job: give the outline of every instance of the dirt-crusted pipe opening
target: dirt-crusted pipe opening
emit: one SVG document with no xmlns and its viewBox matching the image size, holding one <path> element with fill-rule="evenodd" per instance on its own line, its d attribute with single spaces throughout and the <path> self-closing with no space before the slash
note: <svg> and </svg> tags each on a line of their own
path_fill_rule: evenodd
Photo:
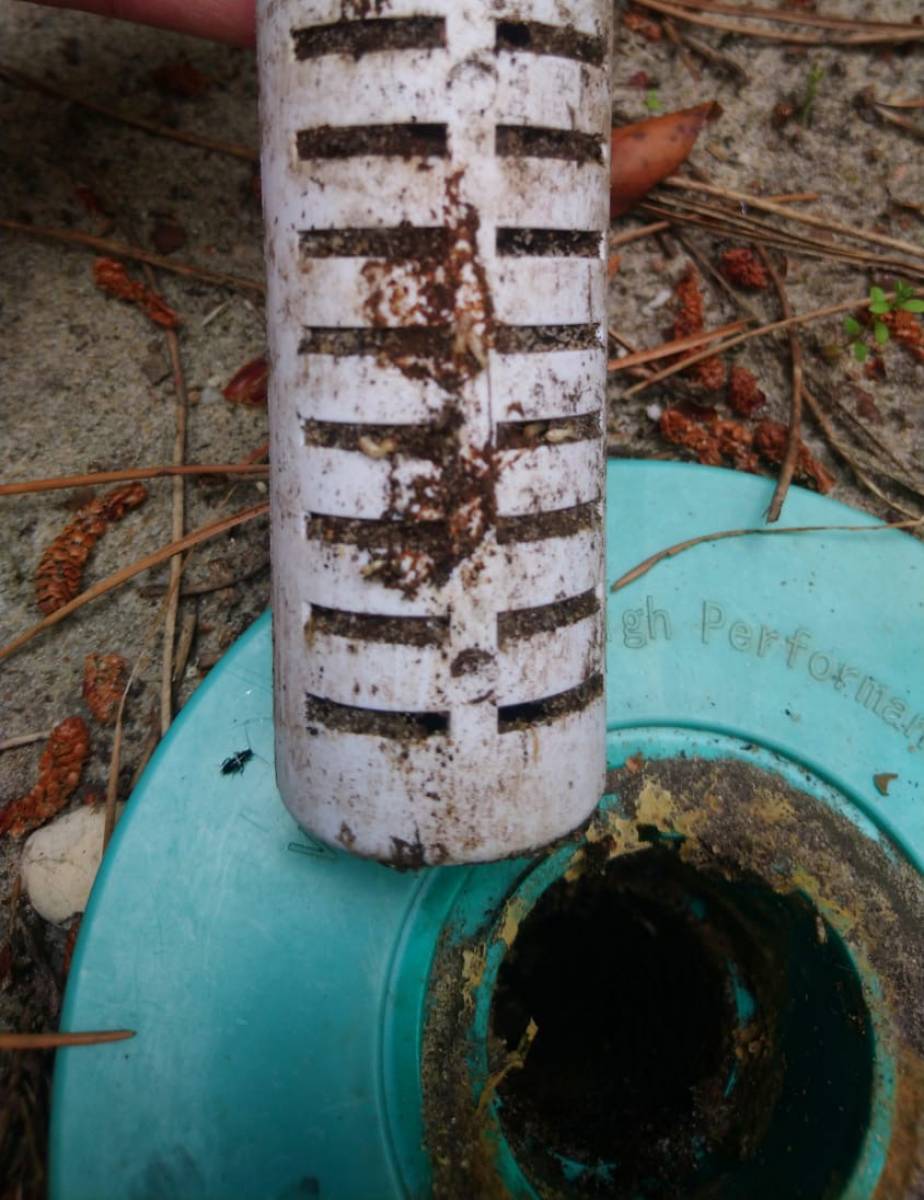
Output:
<svg viewBox="0 0 924 1200">
<path fill-rule="evenodd" d="M 858 978 L 842 943 L 807 899 L 777 894 L 753 878 L 712 875 L 683 863 L 673 848 L 663 843 L 553 884 L 523 923 L 498 975 L 492 1018 L 496 1053 L 514 1055 L 531 1020 L 538 1027 L 521 1068 L 507 1071 L 498 1085 L 501 1126 L 526 1175 L 555 1189 L 555 1195 L 673 1198 L 708 1195 L 722 1198 L 820 1197 L 848 1175 L 860 1149 L 870 1116 L 873 1048 L 870 1021 Z"/>
</svg>

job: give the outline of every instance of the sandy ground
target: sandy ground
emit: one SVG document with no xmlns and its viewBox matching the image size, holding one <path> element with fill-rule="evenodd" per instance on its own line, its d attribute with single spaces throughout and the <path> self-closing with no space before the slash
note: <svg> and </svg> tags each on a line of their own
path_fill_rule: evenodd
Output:
<svg viewBox="0 0 924 1200">
<path fill-rule="evenodd" d="M 905 131 L 862 117 L 853 100 L 869 84 L 882 96 L 921 95 L 921 46 L 914 49 L 794 47 L 691 30 L 741 65 L 739 76 L 693 55 L 696 79 L 667 39 L 653 42 L 617 26 L 614 72 L 614 124 L 639 120 L 655 105 L 667 111 L 716 97 L 724 115 L 703 134 L 691 161 L 715 183 L 746 191 L 819 193 L 807 211 L 923 244 L 920 206 L 924 179 L 920 143 Z M 89 251 L 0 231 L 0 409 L 4 477 L 21 479 L 170 461 L 174 435 L 174 395 L 163 335 L 133 307 L 105 297 L 93 284 Z M 249 163 L 147 134 L 0 79 L 0 214 L 31 223 L 99 233 L 152 248 L 164 223 L 177 223 L 186 237 L 172 257 L 259 280 L 262 273 L 260 212 Z M 0 0 L 0 62 L 132 115 L 253 147 L 257 142 L 256 80 L 252 54 L 89 17 Z M 157 709 L 160 684 L 160 597 L 150 589 L 167 578 L 161 567 L 78 613 L 0 666 L 0 739 L 47 729 L 71 714 L 87 714 L 81 698 L 82 663 L 88 653 L 118 653 L 133 663 L 149 649 L 127 708 L 119 793 L 126 799 Z M 263 349 L 262 308 L 249 294 L 157 273 L 157 287 L 182 316 L 181 352 L 190 395 L 188 461 L 238 461 L 266 440 L 266 411 L 227 404 L 219 390 L 236 369 Z M 803 340 L 808 371 L 826 402 L 840 401 L 905 463 L 920 462 L 924 428 L 920 399 L 924 368 L 896 346 L 885 351 L 886 378 L 869 381 L 850 355 L 838 319 L 807 328 Z M 176 699 L 181 705 L 221 654 L 268 604 L 267 528 L 261 519 L 193 553 L 185 577 L 195 585 L 251 573 L 245 582 L 184 600 L 182 614 L 196 613 L 196 635 Z M 51 493 L 0 500 L 0 642 L 37 620 L 33 576 L 41 552 L 89 494 Z M 623 248 L 611 289 L 611 323 L 634 344 L 655 345 L 670 328 L 672 310 L 666 293 L 687 267 L 687 253 L 674 239 L 648 239 Z M 45 925 L 23 902 L 14 968 L 0 988 L 0 1027 L 27 1029 L 54 1025 L 65 931 Z M 155 480 L 146 504 L 105 535 L 93 554 L 85 578 L 93 582 L 170 539 L 171 484 Z M 890 282 L 891 274 L 806 258 L 790 260 L 786 286 L 796 312 L 865 294 L 870 284 Z M 611 451 L 621 454 L 674 457 L 652 417 L 671 397 L 656 389 L 624 401 L 622 377 L 613 377 L 610 419 Z M 262 499 L 262 484 L 188 483 L 186 525 L 190 529 Z M 785 421 L 789 398 L 787 344 L 765 340 L 750 343 L 738 360 L 755 371 L 769 397 L 767 413 Z M 32 785 L 41 746 L 0 753 L 0 802 L 20 795 Z M 105 790 L 113 733 L 91 721 L 92 751 L 74 805 Z M 200 96 L 178 96 L 152 73 L 183 61 L 207 78 Z M 0 846 L 0 946 L 5 937 L 19 848 Z M 890 511 L 853 486 L 849 470 L 839 466 L 834 496 L 884 515 Z M 720 291 L 708 286 L 707 320 L 716 326 L 738 315 Z M 919 10 L 914 0 L 895 0 L 875 11 L 877 20 L 910 20 Z M 812 70 L 820 74 L 810 125 L 798 119 Z M 790 99 L 797 113 L 781 130 L 772 123 L 774 105 Z M 689 238 L 712 263 L 720 245 L 694 230 Z M 867 17 L 869 6 L 844 0 L 825 11 Z M 775 299 L 765 294 L 751 301 L 770 320 L 778 315 Z M 837 464 L 809 425 L 808 439 L 831 469 Z M 87 212 L 85 188 L 98 198 L 110 218 Z M 865 462 L 858 431 L 847 424 L 843 435 Z M 26 1179 L 36 1180 L 43 1133 L 39 1120 L 37 1157 Z M 620 230 L 650 219 L 624 218 Z"/>
</svg>

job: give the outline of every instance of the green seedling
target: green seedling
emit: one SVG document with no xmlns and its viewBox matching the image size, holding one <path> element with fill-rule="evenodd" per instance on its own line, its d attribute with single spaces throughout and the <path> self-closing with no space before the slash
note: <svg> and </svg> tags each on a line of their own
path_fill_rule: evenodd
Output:
<svg viewBox="0 0 924 1200">
<path fill-rule="evenodd" d="M 890 332 L 887 324 L 880 318 L 892 312 L 903 311 L 919 314 L 924 312 L 924 299 L 916 299 L 914 289 L 902 280 L 895 283 L 894 295 L 890 299 L 882 288 L 874 286 L 870 288 L 868 308 L 873 317 L 872 328 L 873 339 L 878 347 L 884 347 L 890 340 Z M 864 339 L 865 328 L 854 316 L 849 316 L 844 319 L 843 326 L 845 332 L 851 340 L 850 345 L 855 358 L 860 363 L 866 362 L 871 348 Z"/>
<path fill-rule="evenodd" d="M 656 89 L 649 89 L 646 93 L 644 100 L 644 104 L 648 112 L 654 115 L 659 113 L 663 110 L 663 105 Z"/>
<path fill-rule="evenodd" d="M 808 127 L 812 125 L 814 103 L 816 99 L 820 83 L 825 73 L 823 68 L 815 64 L 810 69 L 806 85 L 805 93 L 800 110 L 799 119 L 802 125 Z"/>
</svg>

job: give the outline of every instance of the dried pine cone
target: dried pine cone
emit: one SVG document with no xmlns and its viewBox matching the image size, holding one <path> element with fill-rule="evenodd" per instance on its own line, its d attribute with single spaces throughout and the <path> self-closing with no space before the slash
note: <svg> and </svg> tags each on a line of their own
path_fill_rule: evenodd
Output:
<svg viewBox="0 0 924 1200">
<path fill-rule="evenodd" d="M 788 434 L 787 427 L 779 422 L 765 420 L 758 425 L 754 439 L 754 446 L 763 457 L 777 464 L 783 462 Z M 835 479 L 811 453 L 804 444 L 800 444 L 795 470 L 796 477 L 803 483 L 813 483 L 819 492 L 826 493 L 833 487 Z"/>
<path fill-rule="evenodd" d="M 675 296 L 679 304 L 673 331 L 674 337 L 678 339 L 700 332 L 704 329 L 704 301 L 695 270 L 691 266 L 675 287 Z M 725 383 L 725 368 L 721 359 L 716 355 L 690 365 L 685 374 L 705 391 L 718 391 Z M 696 348 L 688 352 L 689 357 L 701 351 Z"/>
<path fill-rule="evenodd" d="M 661 434 L 671 443 L 686 448 L 694 454 L 699 462 L 705 465 L 722 465 L 723 457 L 717 439 L 707 426 L 675 409 L 665 409 L 661 416 L 659 424 Z"/>
<path fill-rule="evenodd" d="M 704 327 L 704 303 L 695 270 L 691 266 L 675 286 L 675 295 L 680 307 L 674 322 L 674 337 L 678 339 L 702 331 Z"/>
<path fill-rule="evenodd" d="M 744 416 L 751 416 L 766 403 L 766 396 L 758 386 L 756 378 L 748 369 L 738 366 L 732 366 L 730 374 L 727 400 L 730 406 L 737 414 Z"/>
<path fill-rule="evenodd" d="M 179 317 L 166 303 L 160 295 L 144 285 L 130 279 L 123 264 L 115 259 L 107 258 L 99 258 L 94 261 L 93 268 L 94 281 L 100 289 L 120 299 L 139 304 L 151 320 L 157 324 L 170 329 L 176 328 L 180 323 Z"/>
<path fill-rule="evenodd" d="M 116 654 L 91 654 L 86 656 L 84 665 L 83 694 L 84 700 L 96 720 L 105 725 L 114 723 L 123 691 L 127 663 L 124 658 Z"/>
<path fill-rule="evenodd" d="M 924 362 L 924 327 L 914 313 L 899 309 L 883 315 L 879 318 L 888 328 L 893 339 L 907 348 L 918 361 Z"/>
<path fill-rule="evenodd" d="M 754 290 L 763 290 L 767 288 L 769 281 L 765 267 L 748 247 L 727 249 L 720 257 L 720 270 L 730 282 L 741 287 Z"/>
<path fill-rule="evenodd" d="M 39 609 L 48 616 L 74 598 L 80 591 L 83 570 L 92 548 L 111 522 L 119 520 L 129 511 L 141 505 L 147 498 L 147 490 L 141 483 L 132 483 L 115 489 L 103 497 L 94 499 L 77 513 L 75 517 L 44 551 L 35 574 L 36 597 Z"/>
<path fill-rule="evenodd" d="M 37 783 L 26 795 L 9 803 L 0 813 L 0 834 L 8 833 L 14 838 L 18 838 L 40 826 L 61 809 L 76 788 L 89 750 L 89 732 L 85 721 L 80 717 L 71 717 L 58 724 L 53 730 L 39 762 L 39 773 Z"/>
</svg>

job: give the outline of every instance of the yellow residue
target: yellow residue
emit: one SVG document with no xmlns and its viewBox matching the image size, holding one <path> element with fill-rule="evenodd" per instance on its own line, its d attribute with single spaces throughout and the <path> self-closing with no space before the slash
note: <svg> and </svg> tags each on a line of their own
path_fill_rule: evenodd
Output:
<svg viewBox="0 0 924 1200">
<path fill-rule="evenodd" d="M 512 945 L 517 935 L 520 923 L 525 913 L 525 903 L 521 897 L 515 897 L 505 906 L 503 920 L 497 935 L 500 940 L 504 941 L 508 948 Z"/>
<path fill-rule="evenodd" d="M 482 982 L 486 966 L 486 949 L 482 944 L 474 948 L 467 948 L 462 950 L 462 979 L 464 995 L 467 1003 L 471 1004 L 476 990 Z"/>
<path fill-rule="evenodd" d="M 573 882 L 579 878 L 584 872 L 585 868 L 585 854 L 583 849 L 579 849 L 572 857 L 566 870 L 563 875 L 564 880 L 569 883 Z"/>
</svg>

